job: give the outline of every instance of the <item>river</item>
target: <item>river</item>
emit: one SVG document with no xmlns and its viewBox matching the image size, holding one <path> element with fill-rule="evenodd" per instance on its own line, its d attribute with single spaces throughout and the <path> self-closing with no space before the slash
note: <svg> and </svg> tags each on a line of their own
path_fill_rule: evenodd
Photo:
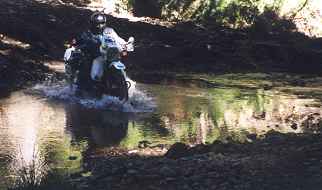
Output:
<svg viewBox="0 0 322 190">
<path fill-rule="evenodd" d="M 33 170 L 36 179 L 40 180 L 49 171 L 54 170 L 62 174 L 71 174 L 82 170 L 84 155 L 88 150 L 97 150 L 92 152 L 97 152 L 114 147 L 128 151 L 134 150 L 144 143 L 149 146 L 168 145 L 177 142 L 182 142 L 192 145 L 203 143 L 210 143 L 216 140 L 225 141 L 251 142 L 250 134 L 263 139 L 268 131 L 273 130 L 283 133 L 318 133 L 321 122 L 321 94 L 317 87 L 306 87 L 295 85 L 284 85 L 272 86 L 254 85 L 247 79 L 248 85 L 234 85 L 238 81 L 227 78 L 225 83 L 217 87 L 201 87 L 196 83 L 184 83 L 177 82 L 154 84 L 148 84 L 136 83 L 131 91 L 129 102 L 123 103 L 114 98 L 106 96 L 102 99 L 87 99 L 75 97 L 68 86 L 63 84 L 55 85 L 37 85 L 32 88 L 2 95 L 0 99 L 0 189 L 5 187 L 16 177 L 21 177 L 22 171 Z"/>
</svg>

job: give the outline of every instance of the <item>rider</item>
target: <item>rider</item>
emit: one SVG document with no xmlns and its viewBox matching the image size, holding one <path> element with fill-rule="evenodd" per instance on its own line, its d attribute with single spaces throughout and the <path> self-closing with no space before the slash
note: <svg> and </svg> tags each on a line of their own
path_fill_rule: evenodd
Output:
<svg viewBox="0 0 322 190">
<path fill-rule="evenodd" d="M 104 39 L 108 39 L 118 46 L 120 50 L 125 44 L 126 46 L 126 41 L 118 36 L 116 32 L 111 28 L 106 26 L 107 18 L 105 14 L 101 12 L 96 12 L 91 15 L 90 21 L 90 25 L 89 30 L 84 32 L 75 39 L 73 40 L 72 45 L 76 45 L 83 48 L 84 51 L 88 57 L 88 59 L 77 66 L 79 67 L 75 70 L 79 70 L 78 79 L 79 77 L 78 83 L 83 85 L 87 87 L 86 83 L 88 83 L 91 77 L 93 80 L 97 80 L 99 79 L 91 76 L 92 70 L 93 65 L 101 64 L 104 62 L 104 58 L 101 56 L 100 47 Z M 69 49 L 73 50 L 72 48 Z"/>
<path fill-rule="evenodd" d="M 100 47 L 99 49 L 101 54 L 94 59 L 93 62 L 91 72 L 91 78 L 94 80 L 100 80 L 101 77 L 103 73 L 103 65 L 104 61 L 108 58 L 106 56 L 102 56 L 106 54 L 105 48 L 108 46 L 109 47 L 116 47 L 116 48 L 120 53 L 124 50 L 127 43 L 125 40 L 118 36 L 118 34 L 113 30 L 115 29 L 106 26 L 106 15 L 99 13 L 96 18 L 98 18 L 101 16 L 105 18 L 105 21 L 103 25 L 102 23 L 100 28 L 101 30 L 99 35 L 98 35 L 100 43 Z M 109 60 L 107 61 L 111 61 L 113 60 Z"/>
</svg>

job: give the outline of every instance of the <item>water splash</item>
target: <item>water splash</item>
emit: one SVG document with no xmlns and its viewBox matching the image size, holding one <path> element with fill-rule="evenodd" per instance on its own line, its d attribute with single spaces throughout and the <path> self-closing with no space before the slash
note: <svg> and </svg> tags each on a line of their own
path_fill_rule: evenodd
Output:
<svg viewBox="0 0 322 190">
<path fill-rule="evenodd" d="M 129 100 L 125 102 L 120 100 L 116 97 L 105 95 L 102 96 L 102 98 L 82 97 L 76 96 L 76 90 L 77 86 L 73 85 L 69 85 L 65 82 L 50 84 L 46 83 L 40 84 L 35 85 L 32 89 L 32 91 L 49 98 L 67 101 L 71 103 L 78 103 L 84 106 L 89 108 L 100 109 L 106 109 L 115 111 L 130 112 L 149 112 L 153 111 L 156 106 L 152 98 L 148 96 L 145 92 L 137 88 L 136 82 L 128 78 L 127 80 L 132 84 L 129 90 Z"/>
</svg>

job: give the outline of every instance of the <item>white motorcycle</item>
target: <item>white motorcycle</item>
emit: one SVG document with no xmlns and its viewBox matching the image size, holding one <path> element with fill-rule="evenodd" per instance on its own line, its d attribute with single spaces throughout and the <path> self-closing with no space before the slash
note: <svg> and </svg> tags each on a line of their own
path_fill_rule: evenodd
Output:
<svg viewBox="0 0 322 190">
<path fill-rule="evenodd" d="M 127 56 L 128 52 L 134 51 L 134 38 L 130 37 L 126 44 L 121 47 L 116 45 L 111 42 L 111 39 L 105 38 L 103 34 L 101 37 L 100 56 L 101 61 L 96 63 L 94 61 L 93 65 L 88 63 L 91 59 L 86 58 L 86 49 L 89 49 L 84 46 L 77 46 L 77 45 L 67 49 L 64 56 L 67 81 L 71 84 L 75 84 L 80 87 L 79 90 L 82 91 L 92 92 L 96 95 L 100 95 L 105 94 L 117 97 L 123 101 L 127 101 L 129 97 L 128 93 L 131 83 L 127 79 L 125 70 L 126 68 L 122 61 L 122 57 Z M 80 71 L 83 65 L 92 65 L 90 69 L 89 68 L 85 68 L 86 71 L 91 70 L 91 74 L 80 75 Z"/>
</svg>

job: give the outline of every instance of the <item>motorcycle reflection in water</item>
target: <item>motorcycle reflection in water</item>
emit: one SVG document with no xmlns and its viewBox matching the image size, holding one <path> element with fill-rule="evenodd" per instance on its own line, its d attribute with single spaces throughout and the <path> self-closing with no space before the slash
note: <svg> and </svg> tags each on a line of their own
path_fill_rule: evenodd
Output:
<svg viewBox="0 0 322 190">
<path fill-rule="evenodd" d="M 129 118 L 127 113 L 107 111 L 88 109 L 82 107 L 78 105 L 71 105 L 66 108 L 66 122 L 67 126 L 72 133 L 73 139 L 78 142 L 86 139 L 90 146 L 99 147 L 104 147 L 117 146 L 127 135 L 128 130 Z"/>
</svg>

